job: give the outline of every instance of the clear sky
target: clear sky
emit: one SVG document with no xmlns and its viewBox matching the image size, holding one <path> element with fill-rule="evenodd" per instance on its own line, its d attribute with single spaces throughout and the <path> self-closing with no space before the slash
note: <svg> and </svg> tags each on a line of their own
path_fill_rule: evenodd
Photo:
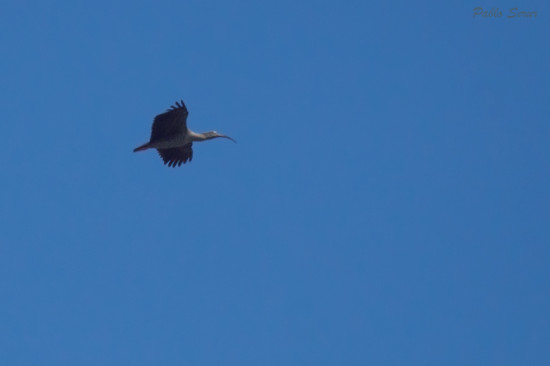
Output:
<svg viewBox="0 0 550 366">
<path fill-rule="evenodd" d="M 550 365 L 550 6 L 547 1 L 454 2 L 430 1 L 196 1 L 3 1 L 0 6 L 1 179 L 0 184 L 0 365 L 254 365 Z M 176 169 L 165 167 L 155 151 L 132 153 L 132 149 L 148 140 L 153 117 L 182 98 L 190 111 L 188 125 L 197 132 L 215 130 L 236 138 L 237 145 L 223 139 L 194 144 L 194 161 Z M 473 7 L 500 8 L 501 18 L 473 18 Z M 512 7 L 539 13 L 536 18 L 507 18 Z"/>
</svg>

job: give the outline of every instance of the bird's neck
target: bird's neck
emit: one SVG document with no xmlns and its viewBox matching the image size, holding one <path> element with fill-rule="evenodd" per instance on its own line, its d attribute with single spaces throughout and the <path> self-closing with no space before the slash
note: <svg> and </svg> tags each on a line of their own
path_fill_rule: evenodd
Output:
<svg viewBox="0 0 550 366">
<path fill-rule="evenodd" d="M 188 129 L 188 134 L 190 138 L 191 141 L 203 141 L 205 140 L 205 136 L 201 133 L 197 133 L 192 131 Z"/>
<path fill-rule="evenodd" d="M 191 139 L 191 141 L 202 141 L 210 139 L 217 137 L 211 132 L 197 133 L 190 130 L 188 130 L 189 135 Z"/>
</svg>

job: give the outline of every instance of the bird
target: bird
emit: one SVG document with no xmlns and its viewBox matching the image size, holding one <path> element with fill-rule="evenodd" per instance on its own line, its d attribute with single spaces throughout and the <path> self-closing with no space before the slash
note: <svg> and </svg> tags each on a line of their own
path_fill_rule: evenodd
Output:
<svg viewBox="0 0 550 366">
<path fill-rule="evenodd" d="M 237 143 L 234 139 L 228 136 L 212 131 L 201 133 L 197 133 L 190 130 L 187 126 L 188 111 L 183 101 L 176 102 L 165 112 L 156 116 L 153 121 L 150 141 L 134 149 L 134 152 L 144 151 L 153 148 L 157 150 L 165 165 L 172 167 L 178 167 L 193 159 L 192 143 L 203 141 L 215 138 L 225 138 Z"/>
</svg>

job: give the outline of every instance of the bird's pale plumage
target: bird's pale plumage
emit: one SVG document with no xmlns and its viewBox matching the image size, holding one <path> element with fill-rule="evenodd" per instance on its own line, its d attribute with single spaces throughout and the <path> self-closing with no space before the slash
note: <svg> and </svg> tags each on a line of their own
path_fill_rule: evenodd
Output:
<svg viewBox="0 0 550 366">
<path fill-rule="evenodd" d="M 218 137 L 222 137 L 234 140 L 228 136 L 223 135 L 213 131 L 202 133 L 195 133 L 187 128 L 187 121 L 188 111 L 183 101 L 179 101 L 164 113 L 160 114 L 155 117 L 152 127 L 151 136 L 149 142 L 134 149 L 134 152 L 146 150 L 150 148 L 155 148 L 163 160 L 165 165 L 172 167 L 180 166 L 188 161 L 191 161 L 193 156 L 192 141 L 202 141 Z"/>
</svg>

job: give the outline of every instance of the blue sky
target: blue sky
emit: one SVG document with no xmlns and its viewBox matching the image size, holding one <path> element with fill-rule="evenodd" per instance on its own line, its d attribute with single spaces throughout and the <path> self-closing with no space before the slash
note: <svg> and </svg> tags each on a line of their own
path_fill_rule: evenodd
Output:
<svg viewBox="0 0 550 366">
<path fill-rule="evenodd" d="M 0 286 L 0 358 L 3 365 L 546 365 L 550 363 L 550 208 L 549 5 L 545 2 L 443 2 L 278 1 L 3 2 L 0 6 L 1 125 Z M 153 117 L 181 98 L 190 110 L 188 125 L 195 131 L 217 130 L 235 138 L 239 144 L 220 139 L 195 144 L 193 162 L 176 169 L 165 167 L 156 152 L 132 153 L 132 149 L 148 140 Z M 473 7 L 502 8 L 502 18 L 472 18 Z M 510 7 L 539 12 L 536 19 L 511 19 L 506 16 Z"/>
</svg>

